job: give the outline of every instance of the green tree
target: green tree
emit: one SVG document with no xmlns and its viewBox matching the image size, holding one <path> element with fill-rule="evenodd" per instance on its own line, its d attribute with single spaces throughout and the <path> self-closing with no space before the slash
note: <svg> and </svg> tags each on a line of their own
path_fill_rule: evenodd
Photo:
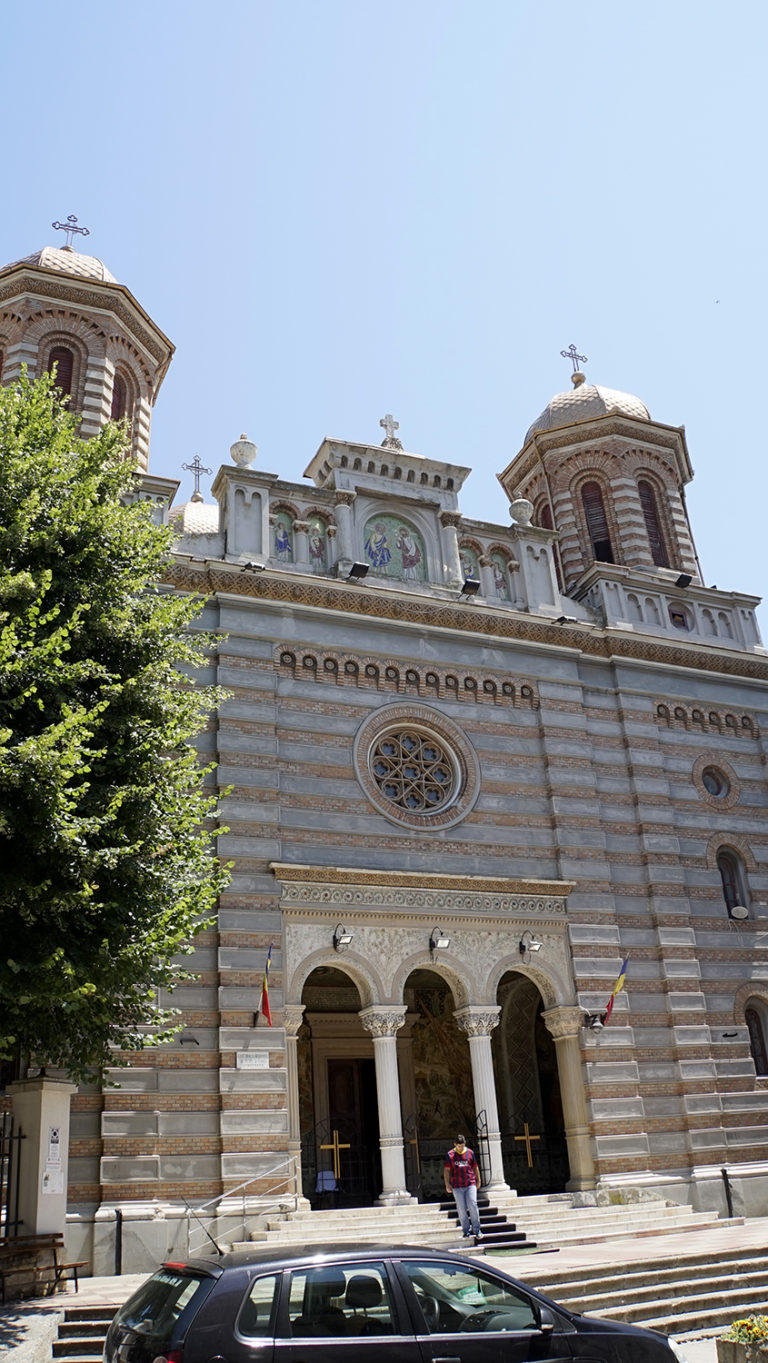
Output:
<svg viewBox="0 0 768 1363">
<path fill-rule="evenodd" d="M 10 1057 L 18 1047 L 36 1063 L 62 1067 L 76 1080 L 98 1077 L 115 1059 L 115 1051 L 140 1049 L 167 1036 L 176 1013 L 157 1004 L 158 992 L 189 976 L 182 959 L 213 907 L 224 876 L 214 853 L 215 798 L 191 741 L 220 697 L 193 680 L 205 657 L 200 635 L 190 628 L 202 603 L 161 586 L 172 533 L 152 523 L 150 506 L 131 498 L 135 485 L 123 428 L 110 426 L 94 440 L 84 440 L 48 377 L 34 383 L 25 379 L 0 391 L 0 936 L 0 1056 Z"/>
</svg>

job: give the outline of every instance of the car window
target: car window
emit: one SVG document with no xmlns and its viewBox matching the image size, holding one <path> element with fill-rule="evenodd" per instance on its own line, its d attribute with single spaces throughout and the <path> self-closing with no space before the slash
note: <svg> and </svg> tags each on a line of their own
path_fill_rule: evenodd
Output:
<svg viewBox="0 0 768 1363">
<path fill-rule="evenodd" d="M 204 1275 L 164 1268 L 149 1278 L 119 1311 L 115 1323 L 118 1328 L 131 1330 L 137 1336 L 129 1356 L 137 1363 L 142 1363 L 145 1358 L 150 1361 L 165 1352 L 172 1340 L 185 1330 L 186 1324 L 181 1319 L 185 1314 L 187 1324 L 195 1315 L 214 1285 L 215 1279 Z"/>
<path fill-rule="evenodd" d="M 244 1337 L 251 1338 L 268 1336 L 274 1334 L 274 1322 L 277 1294 L 280 1278 L 280 1274 L 270 1274 L 255 1279 L 250 1288 L 239 1314 L 236 1326 L 237 1333 Z"/>
<path fill-rule="evenodd" d="M 357 1337 L 393 1334 L 395 1329 L 390 1291 L 384 1262 L 355 1262 L 347 1264 L 317 1266 L 294 1272 L 291 1277 L 289 1304 L 290 1331 L 293 1337 Z"/>
<path fill-rule="evenodd" d="M 539 1327 L 536 1307 L 528 1296 L 482 1270 L 457 1264 L 409 1260 L 402 1262 L 402 1267 L 412 1283 L 428 1333 L 531 1331 Z"/>
</svg>

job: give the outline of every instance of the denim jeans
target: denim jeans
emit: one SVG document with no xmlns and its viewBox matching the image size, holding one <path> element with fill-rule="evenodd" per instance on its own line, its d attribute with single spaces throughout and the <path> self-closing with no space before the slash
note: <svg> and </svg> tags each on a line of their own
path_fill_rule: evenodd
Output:
<svg viewBox="0 0 768 1363">
<path fill-rule="evenodd" d="M 466 1187 L 453 1187 L 452 1191 L 456 1205 L 462 1230 L 466 1235 L 469 1231 L 471 1222 L 471 1230 L 476 1236 L 481 1233 L 481 1229 L 477 1201 L 477 1186 L 473 1184 Z"/>
</svg>

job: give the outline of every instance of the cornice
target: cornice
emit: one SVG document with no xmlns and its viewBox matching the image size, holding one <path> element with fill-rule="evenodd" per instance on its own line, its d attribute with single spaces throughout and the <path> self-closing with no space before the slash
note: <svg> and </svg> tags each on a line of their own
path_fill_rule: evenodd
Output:
<svg viewBox="0 0 768 1363">
<path fill-rule="evenodd" d="M 91 281 L 74 276 L 57 274 L 50 271 L 39 271 L 25 266 L 0 279 L 0 303 L 23 294 L 70 303 L 83 308 L 93 308 L 110 311 L 128 328 L 160 366 L 163 375 L 176 348 L 144 310 L 125 285 L 106 281 Z"/>
<path fill-rule="evenodd" d="M 307 864 L 271 862 L 269 868 L 277 879 L 286 882 L 407 888 L 468 892 L 477 891 L 510 895 L 550 896 L 563 897 L 568 895 L 577 882 L 570 881 L 412 872 L 390 871 L 377 868 L 326 867 Z"/>
<path fill-rule="evenodd" d="M 331 579 L 281 579 L 270 573 L 247 574 L 201 561 L 199 565 L 171 562 L 164 580 L 177 589 L 214 596 L 218 593 L 304 606 L 372 618 L 383 619 L 489 637 L 570 649 L 605 660 L 634 660 L 762 681 L 768 680 L 768 659 L 746 654 L 715 654 L 705 647 L 683 646 L 656 639 L 612 633 L 593 625 L 573 626 L 511 611 L 492 610 L 448 601 L 433 602 L 415 595 L 407 598 L 358 589 Z"/>
</svg>

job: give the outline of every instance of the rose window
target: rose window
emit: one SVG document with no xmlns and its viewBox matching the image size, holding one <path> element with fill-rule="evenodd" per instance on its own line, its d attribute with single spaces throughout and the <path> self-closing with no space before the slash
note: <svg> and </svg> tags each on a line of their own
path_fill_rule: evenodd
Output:
<svg viewBox="0 0 768 1363">
<path fill-rule="evenodd" d="M 369 758 L 369 768 L 374 781 L 382 795 L 394 805 L 413 813 L 424 813 L 444 807 L 455 795 L 457 775 L 454 760 L 432 735 L 411 728 L 384 733 L 372 747 Z"/>
</svg>

